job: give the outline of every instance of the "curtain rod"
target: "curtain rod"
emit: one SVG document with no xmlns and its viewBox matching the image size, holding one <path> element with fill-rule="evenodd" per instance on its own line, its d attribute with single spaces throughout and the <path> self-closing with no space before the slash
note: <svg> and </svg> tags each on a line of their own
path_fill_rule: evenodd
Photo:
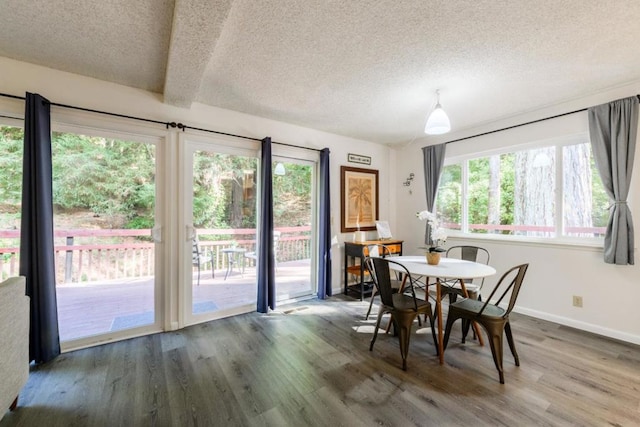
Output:
<svg viewBox="0 0 640 427">
<path fill-rule="evenodd" d="M 448 141 L 444 143 L 446 145 L 452 143 L 474 138 L 491 134 L 519 127 L 536 123 L 556 118 L 581 112 L 588 110 L 588 108 L 584 108 L 582 109 L 576 110 L 569 112 L 556 115 L 523 123 L 510 126 L 490 131 L 485 132 L 470 136 Z"/>
<path fill-rule="evenodd" d="M 207 129 L 188 126 L 181 123 L 176 124 L 172 122 L 171 125 L 176 125 L 171 127 L 177 127 L 182 130 L 191 129 L 199 131 L 217 134 L 239 138 L 260 142 L 263 140 L 258 138 L 245 136 L 229 133 Z M 287 146 L 296 148 L 300 148 L 313 151 L 319 152 L 322 150 L 313 148 L 278 142 L 272 140 L 272 144 Z"/>
<path fill-rule="evenodd" d="M 73 106 L 64 104 L 60 104 L 49 101 L 50 105 L 64 108 L 73 109 L 81 111 L 90 112 L 106 115 L 117 117 L 147 122 L 165 125 L 167 128 L 171 126 L 171 123 L 165 122 L 149 119 L 126 115 L 115 113 L 108 112 L 97 110 L 81 107 Z M 0 96 L 15 99 L 21 100 L 25 100 L 25 97 L 2 93 L 0 93 Z"/>
<path fill-rule="evenodd" d="M 167 129 L 170 127 L 180 129 L 184 131 L 188 128 L 199 131 L 234 137 L 261 142 L 261 139 L 207 129 L 188 126 L 181 123 L 171 122 L 167 122 L 115 113 L 63 104 L 48 102 L 53 106 L 100 114 L 117 117 L 165 125 Z M 272 144 L 274 144 L 305 149 L 319 152 L 322 150 L 318 149 L 273 141 Z M 25 100 L 25 97 L 2 93 L 0 93 L 0 96 L 14 99 Z M 15 119 L 19 119 L 19 118 L 4 116 L 0 116 L 3 117 Z"/>
<path fill-rule="evenodd" d="M 511 126 L 505 127 L 500 129 L 489 131 L 482 133 L 449 141 L 445 142 L 445 145 L 456 142 L 487 135 L 519 127 L 536 123 L 560 117 L 573 114 L 580 112 L 587 111 L 589 108 L 584 108 L 548 117 L 527 122 Z M 640 94 L 636 95 L 636 96 L 640 102 Z"/>
</svg>

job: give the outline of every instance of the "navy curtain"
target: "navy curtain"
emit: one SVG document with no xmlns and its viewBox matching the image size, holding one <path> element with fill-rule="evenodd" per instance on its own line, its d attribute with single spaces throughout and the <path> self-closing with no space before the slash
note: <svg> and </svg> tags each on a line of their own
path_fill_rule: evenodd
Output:
<svg viewBox="0 0 640 427">
<path fill-rule="evenodd" d="M 269 308 L 275 309 L 275 263 L 273 237 L 274 224 L 273 217 L 272 161 L 271 138 L 267 137 L 262 140 L 261 158 L 260 189 L 260 201 L 258 245 L 258 278 L 257 311 L 261 313 L 267 313 Z"/>
<path fill-rule="evenodd" d="M 318 299 L 324 299 L 332 294 L 332 276 L 331 272 L 332 268 L 331 259 L 331 221 L 330 198 L 330 152 L 328 148 L 324 148 L 320 153 L 319 175 L 320 181 L 320 195 L 319 234 L 319 263 L 318 286 Z"/>
<path fill-rule="evenodd" d="M 444 162 L 446 148 L 445 144 L 423 147 L 423 161 L 426 197 L 426 204 L 428 212 L 434 212 L 436 196 L 441 172 Z M 430 226 L 427 222 L 425 230 L 425 245 L 431 245 L 431 235 Z"/>
<path fill-rule="evenodd" d="M 26 277 L 26 293 L 30 298 L 30 360 L 38 363 L 50 361 L 60 354 L 60 347 L 55 282 L 52 189 L 52 162 L 50 116 L 50 102 L 37 94 L 26 93 L 23 168 L 22 205 L 20 251 L 20 275 Z"/>
</svg>

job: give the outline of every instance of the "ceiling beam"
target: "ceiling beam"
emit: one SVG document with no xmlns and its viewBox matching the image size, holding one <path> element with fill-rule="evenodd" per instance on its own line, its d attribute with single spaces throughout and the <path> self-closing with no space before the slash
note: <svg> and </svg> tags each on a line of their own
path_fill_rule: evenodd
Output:
<svg viewBox="0 0 640 427">
<path fill-rule="evenodd" d="M 170 45 L 168 56 L 164 88 L 164 102 L 171 105 L 189 108 L 196 98 L 205 70 L 223 29 L 226 18 L 234 0 L 176 0 L 175 4 Z"/>
</svg>

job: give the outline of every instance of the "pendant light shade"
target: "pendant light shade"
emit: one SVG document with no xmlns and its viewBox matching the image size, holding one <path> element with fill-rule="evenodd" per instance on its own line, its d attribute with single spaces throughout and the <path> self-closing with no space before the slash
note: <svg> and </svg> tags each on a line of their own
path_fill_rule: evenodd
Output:
<svg viewBox="0 0 640 427">
<path fill-rule="evenodd" d="M 431 113 L 428 118 L 425 127 L 425 134 L 435 135 L 442 134 L 449 132 L 451 128 L 449 119 L 447 115 L 440 105 L 439 98 L 439 91 L 436 91 L 437 97 L 437 103 L 435 109 Z"/>
<path fill-rule="evenodd" d="M 279 162 L 280 163 L 277 163 L 274 170 L 274 174 L 277 175 L 282 176 L 286 174 L 286 171 L 283 163 Z"/>
</svg>

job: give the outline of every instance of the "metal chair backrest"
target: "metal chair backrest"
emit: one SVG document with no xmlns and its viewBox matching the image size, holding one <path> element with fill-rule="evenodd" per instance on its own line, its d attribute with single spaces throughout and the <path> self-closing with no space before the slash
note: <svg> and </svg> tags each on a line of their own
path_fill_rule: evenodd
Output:
<svg viewBox="0 0 640 427">
<path fill-rule="evenodd" d="M 192 240 L 192 263 L 193 265 L 197 265 L 199 266 L 201 259 L 200 254 L 201 256 L 201 253 L 197 236 L 194 236 Z"/>
<path fill-rule="evenodd" d="M 417 311 L 417 303 L 413 286 L 413 282 L 410 273 L 402 264 L 388 259 L 389 258 L 373 257 L 367 257 L 365 260 L 365 266 L 369 271 L 373 281 L 378 290 L 383 304 L 390 307 L 394 307 L 393 296 L 396 292 L 392 289 L 390 270 L 389 265 L 392 263 L 398 267 L 402 274 L 407 276 L 407 280 L 413 298 L 415 311 Z"/>
<path fill-rule="evenodd" d="M 459 245 L 450 247 L 446 252 L 446 258 L 457 258 L 462 260 L 476 262 L 488 265 L 490 260 L 490 255 L 487 249 L 481 247 L 469 245 Z M 480 279 L 481 287 L 484 282 L 484 278 Z M 470 280 L 466 283 L 472 283 L 474 280 Z"/>
<path fill-rule="evenodd" d="M 380 257 L 384 258 L 391 255 L 391 251 L 386 245 L 382 244 L 373 244 L 371 245 L 367 245 L 366 250 L 365 256 L 374 257 Z"/>
<path fill-rule="evenodd" d="M 498 306 L 508 293 L 511 292 L 508 306 L 505 313 L 502 317 L 506 319 L 514 307 L 520 290 L 522 285 L 525 274 L 530 264 L 526 263 L 514 267 L 504 273 L 482 307 L 478 314 L 481 315 L 491 300 L 493 300 L 495 294 L 501 289 L 501 294 L 497 301 L 491 304 L 497 306 Z"/>
<path fill-rule="evenodd" d="M 273 247 L 274 259 L 277 263 L 277 259 L 279 242 L 282 232 L 278 230 L 274 230 L 273 233 Z"/>
</svg>

